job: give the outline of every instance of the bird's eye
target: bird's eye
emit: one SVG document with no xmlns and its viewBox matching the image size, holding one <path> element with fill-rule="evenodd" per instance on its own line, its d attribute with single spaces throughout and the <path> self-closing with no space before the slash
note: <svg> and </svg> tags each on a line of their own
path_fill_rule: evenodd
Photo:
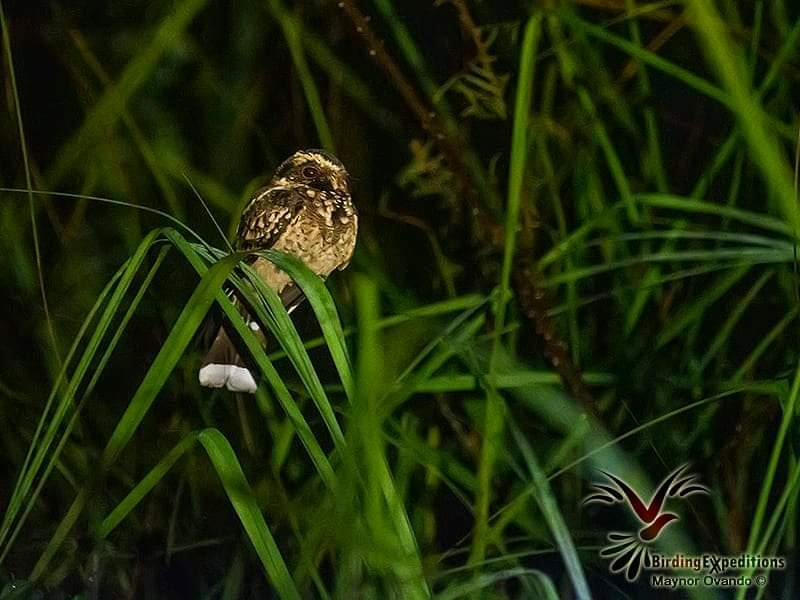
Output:
<svg viewBox="0 0 800 600">
<path fill-rule="evenodd" d="M 319 170 L 315 167 L 307 166 L 302 169 L 302 173 L 303 177 L 310 179 L 316 178 L 319 174 Z"/>
</svg>

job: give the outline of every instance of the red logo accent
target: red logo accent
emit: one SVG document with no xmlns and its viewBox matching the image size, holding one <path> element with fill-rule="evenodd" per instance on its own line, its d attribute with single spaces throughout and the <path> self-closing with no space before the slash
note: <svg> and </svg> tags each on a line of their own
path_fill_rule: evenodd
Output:
<svg viewBox="0 0 800 600">
<path fill-rule="evenodd" d="M 614 532 L 607 535 L 611 544 L 601 550 L 600 555 L 609 558 L 614 558 L 610 566 L 612 573 L 625 571 L 627 580 L 632 581 L 638 577 L 643 562 L 649 561 L 649 552 L 646 545 L 655 541 L 668 524 L 679 519 L 678 515 L 664 510 L 667 500 L 671 498 L 684 499 L 692 495 L 710 493 L 709 489 L 698 482 L 698 475 L 687 473 L 689 465 L 685 463 L 673 471 L 660 483 L 649 502 L 645 503 L 632 487 L 618 477 L 605 471 L 601 471 L 611 484 L 591 483 L 594 492 L 584 499 L 584 504 L 600 503 L 609 505 L 625 503 L 642 525 L 636 535 Z"/>
</svg>

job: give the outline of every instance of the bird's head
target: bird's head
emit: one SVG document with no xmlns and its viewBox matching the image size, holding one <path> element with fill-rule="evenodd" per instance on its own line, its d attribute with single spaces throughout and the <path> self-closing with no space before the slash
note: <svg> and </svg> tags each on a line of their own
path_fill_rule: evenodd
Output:
<svg viewBox="0 0 800 600">
<path fill-rule="evenodd" d="M 283 162 L 276 171 L 272 181 L 272 185 L 304 185 L 314 190 L 330 193 L 338 197 L 347 197 L 350 193 L 349 176 L 343 164 L 334 156 L 321 150 L 310 149 L 296 152 Z"/>
</svg>

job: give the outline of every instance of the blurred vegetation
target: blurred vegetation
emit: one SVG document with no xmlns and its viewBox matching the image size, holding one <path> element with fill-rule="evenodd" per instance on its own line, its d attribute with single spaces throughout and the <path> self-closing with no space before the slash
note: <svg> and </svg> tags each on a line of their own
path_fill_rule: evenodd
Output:
<svg viewBox="0 0 800 600">
<path fill-rule="evenodd" d="M 793 597 L 797 592 L 798 425 L 798 318 L 796 167 L 800 10 L 788 0 L 589 0 L 492 3 L 484 0 L 284 2 L 4 2 L 0 268 L 4 315 L 0 320 L 1 473 L 0 575 L 5 594 L 32 597 L 294 598 L 643 597 L 652 589 L 612 574 L 597 552 L 609 530 L 634 526 L 623 509 L 582 507 L 588 484 L 602 467 L 645 490 L 688 460 L 713 494 L 690 498 L 659 548 L 673 552 L 784 554 L 790 567 L 758 592 L 762 598 Z M 286 156 L 304 147 L 325 147 L 348 165 L 361 218 L 358 254 L 348 271 L 334 274 L 326 286 L 286 256 L 268 254 L 300 281 L 309 300 L 288 319 L 274 295 L 231 257 L 200 197 L 230 238 L 248 196 Z M 255 398 L 199 388 L 200 331 L 209 311 L 229 314 L 263 376 Z M 238 287 L 274 334 L 266 353 L 261 350 L 221 290 Z"/>
</svg>

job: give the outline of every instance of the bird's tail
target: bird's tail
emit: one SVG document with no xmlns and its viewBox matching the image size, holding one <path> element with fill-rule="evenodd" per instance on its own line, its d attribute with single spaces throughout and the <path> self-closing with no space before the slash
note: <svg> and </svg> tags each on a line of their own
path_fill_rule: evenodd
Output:
<svg viewBox="0 0 800 600">
<path fill-rule="evenodd" d="M 202 386 L 218 388 L 225 387 L 231 391 L 238 392 L 255 393 L 257 386 L 253 375 L 240 356 L 224 327 L 220 326 L 208 351 L 203 360 L 199 373 L 199 381 Z"/>
</svg>

